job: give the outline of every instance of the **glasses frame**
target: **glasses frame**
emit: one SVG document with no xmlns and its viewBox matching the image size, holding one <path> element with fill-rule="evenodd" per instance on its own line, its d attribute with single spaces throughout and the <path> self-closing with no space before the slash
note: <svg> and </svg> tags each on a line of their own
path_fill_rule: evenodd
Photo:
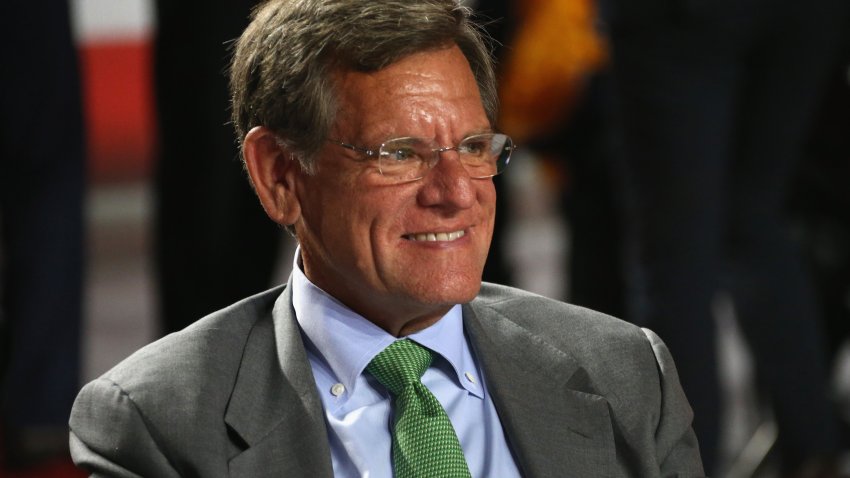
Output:
<svg viewBox="0 0 850 478">
<path fill-rule="evenodd" d="M 474 138 L 485 136 L 503 136 L 506 138 L 505 145 L 505 149 L 508 149 L 507 156 L 504 161 L 505 166 L 502 170 L 490 175 L 478 176 L 469 175 L 471 179 L 488 179 L 503 173 L 510 161 L 512 153 L 517 147 L 510 136 L 500 133 L 481 133 L 468 136 L 464 138 L 455 146 L 442 147 L 431 150 L 435 159 L 431 160 L 426 163 L 428 167 L 422 175 L 414 178 L 400 179 L 393 176 L 389 176 L 384 173 L 381 167 L 381 151 L 389 143 L 400 140 L 411 139 L 423 139 L 415 137 L 402 137 L 389 139 L 376 148 L 371 148 L 361 147 L 341 141 L 329 138 L 328 142 L 362 154 L 377 162 L 379 173 L 384 177 L 390 179 L 395 179 L 398 184 L 416 181 L 425 177 L 428 171 L 434 167 L 441 159 L 440 154 L 449 151 L 458 151 L 463 144 Z"/>
</svg>

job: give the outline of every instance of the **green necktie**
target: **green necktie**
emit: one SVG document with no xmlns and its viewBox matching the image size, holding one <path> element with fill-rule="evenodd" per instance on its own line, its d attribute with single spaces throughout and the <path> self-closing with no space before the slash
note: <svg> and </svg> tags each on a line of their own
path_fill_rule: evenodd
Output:
<svg viewBox="0 0 850 478">
<path fill-rule="evenodd" d="M 468 467 L 457 437 L 446 412 L 436 398 L 420 381 L 422 375 L 432 362 L 432 356 L 430 351 L 407 339 L 394 342 L 371 361 L 366 370 L 391 392 L 394 398 L 395 414 L 392 449 L 395 478 L 471 477 Z"/>
</svg>

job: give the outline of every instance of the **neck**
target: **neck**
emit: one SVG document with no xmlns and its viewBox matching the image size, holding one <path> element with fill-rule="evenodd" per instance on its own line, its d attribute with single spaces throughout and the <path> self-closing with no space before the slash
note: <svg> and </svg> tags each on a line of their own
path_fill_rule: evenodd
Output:
<svg viewBox="0 0 850 478">
<path fill-rule="evenodd" d="M 384 323 L 370 319 L 368 319 L 395 337 L 405 337 L 422 330 L 426 329 L 440 320 L 447 310 L 438 316 L 432 316 L 417 318 L 403 322 L 393 321 L 390 323 Z"/>
<path fill-rule="evenodd" d="M 343 301 L 346 306 L 395 337 L 404 337 L 425 329 L 436 323 L 450 310 L 453 305 L 433 305 L 423 309 L 422 304 L 417 304 L 413 307 L 393 306 L 386 305 L 382 307 L 377 304 L 363 304 L 347 303 Z"/>
</svg>

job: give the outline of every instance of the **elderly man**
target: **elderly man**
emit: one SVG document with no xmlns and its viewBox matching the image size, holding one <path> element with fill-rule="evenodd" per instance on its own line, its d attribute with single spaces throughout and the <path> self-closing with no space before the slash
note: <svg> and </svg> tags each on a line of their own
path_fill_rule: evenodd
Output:
<svg viewBox="0 0 850 478">
<path fill-rule="evenodd" d="M 294 232 L 300 244 L 289 283 L 240 302 L 144 348 L 82 390 L 70 420 L 74 461 L 97 476 L 198 477 L 364 476 L 389 477 L 699 476 L 703 472 L 691 423 L 692 415 L 666 348 L 654 334 L 607 316 L 513 289 L 480 282 L 491 238 L 496 194 L 491 178 L 506 168 L 513 146 L 509 137 L 492 131 L 496 107 L 494 76 L 489 51 L 466 9 L 450 0 L 273 0 L 261 6 L 237 44 L 231 72 L 233 115 L 248 173 L 270 219 Z"/>
</svg>

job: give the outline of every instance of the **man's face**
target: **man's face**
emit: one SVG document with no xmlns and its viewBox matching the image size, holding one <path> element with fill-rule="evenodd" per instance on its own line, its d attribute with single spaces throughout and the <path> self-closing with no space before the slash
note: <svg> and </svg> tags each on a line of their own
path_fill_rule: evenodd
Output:
<svg viewBox="0 0 850 478">
<path fill-rule="evenodd" d="M 454 304 L 470 301 L 477 294 L 492 234 L 495 209 L 495 191 L 492 179 L 471 179 L 453 151 L 442 153 L 436 165 L 420 180 L 396 185 L 380 174 L 374 160 L 330 142 L 317 155 L 315 175 L 297 172 L 296 195 L 301 214 L 295 225 L 301 246 L 304 271 L 310 280 L 360 314 L 398 336 L 432 324 Z M 471 69 L 457 46 L 413 55 L 374 73 L 346 72 L 336 75 L 339 112 L 329 138 L 372 149 L 392 138 L 412 136 L 435 139 L 441 146 L 455 146 L 468 135 L 491 131 Z M 430 234 L 436 241 L 423 240 Z"/>
</svg>

